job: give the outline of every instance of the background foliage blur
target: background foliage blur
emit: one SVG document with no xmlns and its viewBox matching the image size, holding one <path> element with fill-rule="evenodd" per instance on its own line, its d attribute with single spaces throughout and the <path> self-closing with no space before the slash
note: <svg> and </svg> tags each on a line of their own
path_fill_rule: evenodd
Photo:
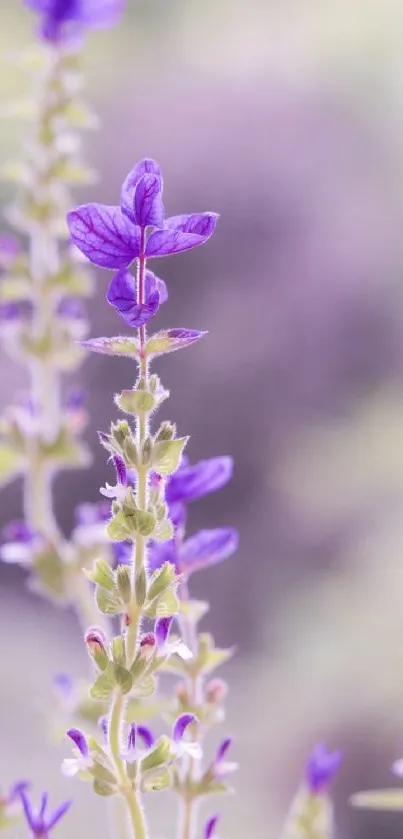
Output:
<svg viewBox="0 0 403 839">
<path fill-rule="evenodd" d="M 212 601 L 209 621 L 221 644 L 237 643 L 239 656 L 226 671 L 232 687 L 227 725 L 234 734 L 241 767 L 235 798 L 225 803 L 224 836 L 276 836 L 287 803 L 298 782 L 307 752 L 318 738 L 345 750 L 345 761 L 336 792 L 338 836 L 392 839 L 402 833 L 402 816 L 351 811 L 346 798 L 356 789 L 391 785 L 390 764 L 403 750 L 403 218 L 403 8 L 400 0 L 247 0 L 129 0 L 125 23 L 113 31 L 92 37 L 85 56 L 90 98 L 102 117 L 103 131 L 87 139 L 87 150 L 103 178 L 84 198 L 114 203 L 122 178 L 139 156 L 154 156 L 164 168 L 167 212 L 213 209 L 222 214 L 218 234 L 207 247 L 158 266 L 170 289 L 170 301 L 159 316 L 161 325 L 203 328 L 211 333 L 198 347 L 160 362 L 160 374 L 172 393 L 164 414 L 178 422 L 180 434 L 192 433 L 189 453 L 193 459 L 229 453 L 236 457 L 235 480 L 226 490 L 191 509 L 193 526 L 238 525 L 242 545 L 235 559 L 194 579 L 193 590 Z M 24 774 L 63 797 L 73 792 L 78 803 L 59 833 L 85 838 L 88 813 L 103 837 L 103 806 L 77 783 L 72 790 L 59 775 L 59 756 L 47 733 L 52 672 L 62 669 L 85 674 L 86 662 L 73 616 L 55 611 L 25 590 L 23 572 L 0 567 L 0 629 L 3 635 L 0 731 L 0 776 L 4 784 Z M 96 429 L 105 429 L 113 413 L 112 394 L 131 380 L 130 364 L 96 356 L 87 360 L 82 375 L 93 420 L 87 437 L 96 458 L 89 472 L 61 476 L 56 489 L 60 518 L 68 533 L 78 501 L 95 500 L 106 475 L 104 454 L 97 446 Z M 9 50 L 28 44 L 33 19 L 17 0 L 0 3 L 1 102 L 23 94 L 27 78 L 6 61 Z M 99 294 L 91 313 L 93 336 L 121 331 L 116 314 L 103 302 L 107 276 L 100 271 Z M 0 392 L 1 406 L 24 384 L 23 374 L 2 358 Z M 0 136 L 0 160 L 8 159 L 28 129 L 3 121 Z M 20 514 L 20 486 L 14 485 L 1 496 L 0 523 Z M 173 836 L 164 811 L 156 820 L 161 836 Z M 2 205 L 12 195 L 2 187 Z"/>
</svg>

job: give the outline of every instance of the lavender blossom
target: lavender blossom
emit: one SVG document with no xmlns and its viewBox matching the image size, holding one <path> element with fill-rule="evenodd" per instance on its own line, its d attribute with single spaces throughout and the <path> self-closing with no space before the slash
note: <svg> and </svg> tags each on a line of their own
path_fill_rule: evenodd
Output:
<svg viewBox="0 0 403 839">
<path fill-rule="evenodd" d="M 62 763 L 62 771 L 65 776 L 72 777 L 76 775 L 80 772 L 84 772 L 92 765 L 92 759 L 89 753 L 89 748 L 87 739 L 83 732 L 79 729 L 72 728 L 67 731 L 67 735 L 72 741 L 74 743 L 76 755 L 74 758 L 65 758 Z"/>
<path fill-rule="evenodd" d="M 313 751 L 306 765 L 306 781 L 310 792 L 314 795 L 318 795 L 328 788 L 332 782 L 340 766 L 342 759 L 341 752 L 337 751 L 330 752 L 324 744 L 318 744 Z"/>
<path fill-rule="evenodd" d="M 60 805 L 52 812 L 47 815 L 48 803 L 48 793 L 43 793 L 39 810 L 35 811 L 32 806 L 25 789 L 23 787 L 19 792 L 26 821 L 32 837 L 35 839 L 48 839 L 50 833 L 70 808 L 72 801 L 67 801 Z"/>
<path fill-rule="evenodd" d="M 56 44 L 67 41 L 84 33 L 87 29 L 98 28 L 108 28 L 114 25 L 122 15 L 126 0 L 24 0 L 25 4 L 40 16 L 40 33 L 42 38 L 49 43 Z"/>
</svg>

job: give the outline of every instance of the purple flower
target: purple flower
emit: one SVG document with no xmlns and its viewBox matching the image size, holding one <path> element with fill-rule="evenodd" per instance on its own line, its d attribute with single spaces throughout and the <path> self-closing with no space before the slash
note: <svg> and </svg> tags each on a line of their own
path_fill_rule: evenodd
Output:
<svg viewBox="0 0 403 839">
<path fill-rule="evenodd" d="M 170 656 L 174 654 L 178 655 L 184 660 L 188 660 L 192 658 L 193 654 L 180 638 L 171 642 L 168 639 L 173 617 L 163 617 L 156 620 L 154 632 L 159 655 L 164 656 Z"/>
<path fill-rule="evenodd" d="M 140 726 L 133 722 L 129 725 L 126 748 L 122 751 L 122 758 L 129 763 L 133 763 L 141 757 L 142 751 L 138 746 L 138 737 L 142 740 L 146 750 L 150 749 L 153 745 L 155 741 L 154 737 L 150 729 L 144 726 Z"/>
<path fill-rule="evenodd" d="M 81 772 L 85 772 L 92 764 L 92 759 L 89 752 L 89 748 L 87 739 L 84 733 L 80 729 L 72 728 L 66 732 L 68 737 L 71 739 L 75 746 L 76 756 L 73 758 L 67 758 L 62 761 L 62 771 L 65 776 L 72 777 Z"/>
<path fill-rule="evenodd" d="M 16 302 L 4 302 L 0 304 L 0 321 L 4 323 L 14 324 L 14 325 L 19 323 L 21 319 L 21 305 Z"/>
<path fill-rule="evenodd" d="M 51 813 L 47 815 L 48 796 L 45 792 L 42 797 L 40 807 L 38 811 L 34 811 L 26 793 L 26 789 L 22 788 L 19 792 L 20 797 L 23 807 L 25 818 L 32 835 L 36 839 L 47 839 L 51 831 L 65 814 L 71 806 L 72 801 L 67 801 L 62 804 Z"/>
<path fill-rule="evenodd" d="M 91 28 L 107 28 L 114 25 L 123 13 L 126 0 L 24 0 L 25 4 L 41 16 L 40 32 L 43 39 L 51 43 L 57 43 L 65 41 Z"/>
<path fill-rule="evenodd" d="M 227 455 L 200 461 L 196 464 L 190 465 L 187 459 L 183 458 L 180 468 L 171 476 L 166 489 L 166 499 L 169 504 L 180 502 L 187 503 L 196 500 L 221 488 L 232 478 L 233 470 L 233 459 Z"/>
<path fill-rule="evenodd" d="M 172 729 L 173 749 L 174 753 L 179 757 L 186 754 L 198 760 L 202 758 L 202 750 L 199 743 L 193 741 L 189 742 L 184 739 L 189 726 L 198 721 L 194 714 L 187 713 L 183 713 L 176 721 Z"/>
<path fill-rule="evenodd" d="M 212 773 L 217 780 L 223 780 L 231 773 L 238 769 L 238 763 L 226 760 L 227 753 L 232 744 L 232 738 L 225 738 L 219 745 L 214 762 L 211 769 Z"/>
<path fill-rule="evenodd" d="M 219 820 L 219 815 L 215 815 L 209 818 L 204 827 L 203 835 L 203 839 L 212 839 L 215 835 L 216 827 Z"/>
<path fill-rule="evenodd" d="M 168 295 L 165 282 L 157 277 L 150 271 L 145 271 L 145 298 L 142 304 L 136 302 L 136 281 L 128 269 L 122 269 L 113 278 L 108 288 L 107 301 L 115 307 L 121 317 L 129 326 L 139 328 L 147 323 L 156 312 L 161 304 L 166 301 Z"/>
<path fill-rule="evenodd" d="M 40 535 L 22 521 L 15 521 L 8 524 L 4 529 L 2 534 L 5 541 L 0 548 L 0 557 L 3 562 L 14 564 L 31 565 L 37 555 L 43 548 L 45 544 L 44 540 Z"/>
<path fill-rule="evenodd" d="M 92 263 L 101 267 L 120 270 L 127 267 L 139 256 L 143 259 L 182 252 L 202 244 L 208 240 L 214 231 L 218 216 L 213 213 L 194 214 L 166 219 L 162 199 L 163 182 L 160 167 L 154 160 L 144 159 L 137 163 L 124 182 L 121 194 L 120 206 L 109 206 L 98 204 L 82 205 L 68 214 L 67 219 L 72 241 Z"/>
<path fill-rule="evenodd" d="M 102 495 L 108 498 L 112 499 L 116 498 L 123 503 L 127 493 L 128 483 L 128 473 L 123 459 L 120 456 L 116 455 L 112 458 L 114 463 L 117 477 L 117 482 L 113 487 L 108 483 L 106 483 L 105 487 L 101 487 L 100 491 Z"/>
<path fill-rule="evenodd" d="M 167 561 L 172 562 L 175 566 L 177 573 L 183 574 L 187 576 L 195 572 L 219 563 L 230 557 L 237 549 L 239 541 L 237 531 L 232 528 L 220 528 L 222 529 L 202 530 L 183 542 L 173 539 L 165 543 L 152 542 L 150 546 L 149 565 L 151 570 L 157 569 Z"/>
<path fill-rule="evenodd" d="M 306 765 L 306 781 L 311 794 L 316 795 L 325 791 L 332 781 L 340 766 L 343 757 L 339 751 L 330 752 L 324 744 L 318 744 L 313 751 Z"/>
</svg>

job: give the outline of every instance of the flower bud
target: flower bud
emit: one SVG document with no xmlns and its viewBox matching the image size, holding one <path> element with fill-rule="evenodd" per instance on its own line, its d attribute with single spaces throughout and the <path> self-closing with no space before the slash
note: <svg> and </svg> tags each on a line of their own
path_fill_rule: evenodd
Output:
<svg viewBox="0 0 403 839">
<path fill-rule="evenodd" d="M 142 659 L 150 660 L 152 657 L 156 648 L 156 639 L 154 634 L 151 632 L 142 636 L 140 643 L 140 655 Z"/>
<path fill-rule="evenodd" d="M 209 682 L 206 688 L 206 699 L 209 704 L 216 704 L 223 701 L 226 697 L 228 693 L 228 687 L 225 681 L 221 679 L 217 678 Z"/>
<path fill-rule="evenodd" d="M 109 662 L 106 646 L 106 637 L 98 628 L 88 629 L 85 638 L 85 642 L 90 655 L 100 670 L 104 672 Z"/>
<path fill-rule="evenodd" d="M 124 565 L 119 565 L 116 571 L 116 585 L 119 593 L 124 603 L 129 604 L 131 599 L 131 586 L 130 573 L 128 567 Z"/>
<path fill-rule="evenodd" d="M 126 440 L 130 435 L 130 429 L 127 420 L 120 420 L 116 423 L 111 425 L 111 433 L 112 437 L 119 446 L 123 447 Z"/>
<path fill-rule="evenodd" d="M 175 436 L 176 432 L 176 427 L 174 424 L 167 421 L 164 421 L 161 425 L 159 429 L 155 438 L 156 442 L 172 440 Z"/>
</svg>

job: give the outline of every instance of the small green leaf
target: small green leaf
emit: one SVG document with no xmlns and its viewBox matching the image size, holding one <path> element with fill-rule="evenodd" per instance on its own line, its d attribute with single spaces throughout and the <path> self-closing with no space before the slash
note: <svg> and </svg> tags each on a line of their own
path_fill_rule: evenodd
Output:
<svg viewBox="0 0 403 839">
<path fill-rule="evenodd" d="M 126 661 L 125 646 L 124 640 L 122 636 L 118 635 L 113 638 L 111 643 L 111 647 L 112 657 L 115 664 L 122 665 L 124 666 Z"/>
<path fill-rule="evenodd" d="M 114 671 L 116 684 L 121 688 L 123 694 L 129 693 L 132 687 L 133 681 L 131 673 L 122 666 L 118 664 L 115 664 Z"/>
<path fill-rule="evenodd" d="M 81 346 L 91 351 L 103 354 L 128 357 L 133 358 L 137 357 L 139 353 L 139 344 L 136 338 L 123 336 L 119 336 L 117 337 L 102 337 L 81 342 Z"/>
<path fill-rule="evenodd" d="M 116 778 L 112 772 L 103 764 L 95 759 L 94 758 L 93 766 L 89 768 L 89 772 L 94 778 L 102 783 L 112 784 L 112 785 L 116 783 Z"/>
<path fill-rule="evenodd" d="M 131 582 L 129 568 L 125 565 L 119 565 L 115 572 L 116 578 L 116 586 L 120 595 L 120 596 L 124 603 L 129 604 L 131 600 Z"/>
<path fill-rule="evenodd" d="M 151 752 L 141 761 L 141 767 L 142 771 L 146 772 L 152 769 L 154 769 L 169 761 L 171 757 L 171 740 L 163 734 L 158 740 Z"/>
<path fill-rule="evenodd" d="M 170 773 L 167 768 L 160 768 L 162 769 L 152 770 L 146 773 L 142 778 L 141 785 L 142 791 L 147 792 L 157 792 L 162 791 L 171 787 L 172 781 Z"/>
<path fill-rule="evenodd" d="M 171 589 L 168 589 L 145 607 L 145 612 L 148 617 L 153 618 L 167 617 L 175 615 L 179 612 L 180 605 L 178 599 L 175 594 Z"/>
<path fill-rule="evenodd" d="M 123 612 L 122 602 L 121 601 L 117 594 L 110 592 L 103 588 L 97 588 L 96 595 L 96 600 L 98 607 L 103 614 L 112 615 L 116 615 Z"/>
<path fill-rule="evenodd" d="M 140 413 L 147 413 L 153 410 L 155 404 L 155 400 L 153 395 L 147 391 L 143 390 L 123 390 L 116 398 L 117 405 L 125 412 L 129 414 L 136 415 Z"/>
<path fill-rule="evenodd" d="M 114 592 L 115 586 L 113 573 L 109 565 L 103 559 L 98 559 L 94 562 L 92 570 L 83 570 L 88 579 L 111 592 Z"/>
<path fill-rule="evenodd" d="M 115 671 L 114 666 L 111 662 L 105 671 L 98 678 L 90 690 L 90 695 L 92 699 L 105 701 L 111 696 L 116 686 Z"/>
<path fill-rule="evenodd" d="M 110 521 L 107 526 L 107 534 L 112 541 L 123 541 L 127 540 L 130 535 L 130 532 L 127 525 L 125 516 L 123 514 L 120 510 Z"/>
<path fill-rule="evenodd" d="M 171 475 L 178 469 L 183 451 L 189 438 L 185 437 L 172 440 L 157 442 L 154 447 L 152 460 L 152 464 L 156 472 L 161 475 Z"/>
<path fill-rule="evenodd" d="M 172 539 L 174 534 L 172 522 L 168 519 L 165 519 L 154 529 L 153 534 L 153 539 L 157 541 L 164 542 Z"/>
<path fill-rule="evenodd" d="M 134 688 L 134 692 L 137 697 L 146 698 L 150 697 L 155 693 L 156 687 L 156 682 L 153 676 L 149 675 L 139 682 L 139 684 L 135 684 Z"/>
<path fill-rule="evenodd" d="M 96 794 L 103 797 L 107 797 L 115 794 L 117 789 L 104 782 L 102 782 L 95 778 L 93 785 L 93 789 Z"/>
<path fill-rule="evenodd" d="M 176 576 L 175 566 L 169 562 L 165 562 L 160 568 L 154 571 L 149 580 L 148 597 L 149 601 L 152 601 L 161 594 L 175 582 Z"/>
<path fill-rule="evenodd" d="M 156 522 L 155 516 L 151 513 L 147 511 L 133 508 L 124 505 L 123 507 L 122 514 L 129 534 L 138 534 L 144 536 L 149 536 L 154 530 Z"/>
<path fill-rule="evenodd" d="M 39 582 L 44 592 L 58 599 L 62 599 L 66 594 L 66 584 L 65 567 L 59 555 L 54 550 L 50 549 L 49 551 L 38 554 L 34 557 L 33 569 L 36 573 L 35 584 Z"/>
<path fill-rule="evenodd" d="M 175 329 L 163 330 L 150 337 L 146 345 L 146 353 L 149 357 L 164 354 L 189 346 L 208 333 L 195 330 L 181 329 Z"/>
<path fill-rule="evenodd" d="M 353 806 L 370 809 L 396 811 L 403 811 L 403 789 L 390 789 L 371 791 L 359 792 L 351 796 L 350 800 Z"/>
</svg>

